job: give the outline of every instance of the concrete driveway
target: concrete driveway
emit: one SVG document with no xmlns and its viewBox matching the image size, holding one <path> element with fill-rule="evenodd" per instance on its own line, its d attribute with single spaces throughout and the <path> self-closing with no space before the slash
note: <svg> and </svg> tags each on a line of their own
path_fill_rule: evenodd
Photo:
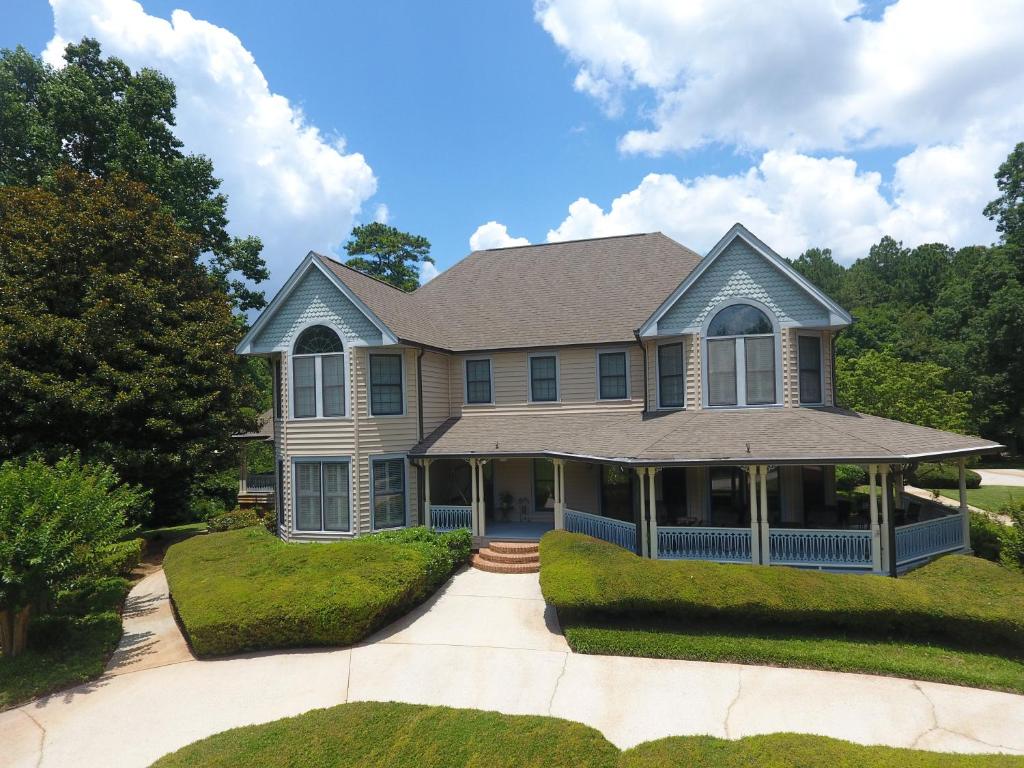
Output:
<svg viewBox="0 0 1024 768">
<path fill-rule="evenodd" d="M 781 731 L 816 733 L 858 742 L 944 751 L 1024 753 L 1024 696 L 864 675 L 708 663 L 578 655 L 570 652 L 541 596 L 537 575 L 500 575 L 464 569 L 429 603 L 352 649 L 260 654 L 215 661 L 195 661 L 173 623 L 162 572 L 153 573 L 134 588 L 126 614 L 124 639 L 107 675 L 99 680 L 0 714 L 0 766 L 142 766 L 192 741 L 232 727 L 267 721 L 349 701 L 376 700 L 468 707 L 519 714 L 553 715 L 593 725 L 621 748 L 670 735 L 708 734 L 730 738 Z"/>
<path fill-rule="evenodd" d="M 1005 469 L 974 469 L 981 477 L 981 486 L 1007 486 L 1024 487 L 1024 470 L 1007 468 Z"/>
</svg>

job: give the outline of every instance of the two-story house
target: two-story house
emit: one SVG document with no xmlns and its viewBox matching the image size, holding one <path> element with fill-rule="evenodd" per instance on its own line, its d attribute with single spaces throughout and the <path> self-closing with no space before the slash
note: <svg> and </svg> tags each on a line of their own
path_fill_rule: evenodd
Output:
<svg viewBox="0 0 1024 768">
<path fill-rule="evenodd" d="M 650 557 L 769 563 L 891 573 L 939 553 L 969 548 L 965 494 L 959 511 L 903 496 L 902 470 L 917 461 L 959 459 L 1001 448 L 992 442 L 851 412 L 836 404 L 832 375 L 835 334 L 851 323 L 851 316 L 742 226 L 736 224 L 704 258 L 658 232 L 474 252 L 415 292 L 406 293 L 316 253 L 309 253 L 238 346 L 239 353 L 269 358 L 274 380 L 273 436 L 280 536 L 288 540 L 327 540 L 409 525 L 470 529 L 478 539 L 537 538 L 552 527 L 590 533 Z M 863 465 L 871 478 L 868 497 L 837 494 L 835 467 L 841 464 Z"/>
</svg>

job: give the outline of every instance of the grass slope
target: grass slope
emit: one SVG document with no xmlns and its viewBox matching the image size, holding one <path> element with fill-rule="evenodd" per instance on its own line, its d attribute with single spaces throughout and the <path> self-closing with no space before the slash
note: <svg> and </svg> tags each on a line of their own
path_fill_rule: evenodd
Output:
<svg viewBox="0 0 1024 768">
<path fill-rule="evenodd" d="M 432 593 L 461 563 L 469 547 L 468 536 L 440 536 L 418 529 L 402 532 L 405 544 L 380 535 L 320 545 L 284 543 L 260 527 L 200 535 L 170 547 L 163 562 L 173 599 L 183 625 L 197 655 L 210 656 L 273 648 L 352 644 L 403 613 Z M 451 548 L 458 537 L 458 554 Z"/>
<path fill-rule="evenodd" d="M 790 734 L 750 737 L 733 742 L 709 737 L 677 737 L 646 743 L 622 753 L 597 731 L 584 725 L 548 717 L 503 715 L 498 713 L 390 703 L 355 703 L 314 711 L 275 722 L 231 730 L 199 741 L 159 760 L 153 768 L 368 768 L 593 768 L 676 768 L 763 766 L 770 768 L 874 768 L 899 765 L 913 768 L 1024 768 L 1024 758 L 993 755 L 967 756 L 878 747 L 866 747 L 824 737 Z"/>
<path fill-rule="evenodd" d="M 1024 501 L 1024 487 L 1008 486 L 1000 486 L 992 485 L 967 490 L 968 505 L 991 512 L 997 512 L 1004 506 L 1011 503 Z M 939 489 L 940 495 L 953 500 L 959 502 L 959 490 Z"/>
</svg>

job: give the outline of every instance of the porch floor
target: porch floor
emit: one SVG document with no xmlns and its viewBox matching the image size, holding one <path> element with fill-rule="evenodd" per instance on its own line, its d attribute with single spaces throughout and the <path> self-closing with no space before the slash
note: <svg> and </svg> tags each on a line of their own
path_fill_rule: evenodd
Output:
<svg viewBox="0 0 1024 768">
<path fill-rule="evenodd" d="M 491 539 L 526 540 L 539 540 L 544 533 L 553 529 L 553 523 L 531 522 L 498 522 L 486 521 L 486 538 Z"/>
</svg>

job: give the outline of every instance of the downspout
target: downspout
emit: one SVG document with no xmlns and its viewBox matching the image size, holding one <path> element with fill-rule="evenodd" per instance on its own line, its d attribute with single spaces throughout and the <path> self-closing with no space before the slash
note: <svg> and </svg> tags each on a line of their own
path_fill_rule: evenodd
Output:
<svg viewBox="0 0 1024 768">
<path fill-rule="evenodd" d="M 417 387 L 418 441 L 422 441 L 424 437 L 423 391 L 422 378 L 422 358 L 426 350 L 421 345 L 417 351 L 416 365 Z M 417 510 L 418 518 L 417 522 L 422 525 L 426 523 L 424 490 L 425 476 L 425 469 L 422 462 L 417 462 L 417 495 L 418 499 Z"/>
<path fill-rule="evenodd" d="M 645 344 L 642 341 L 638 330 L 634 330 L 634 336 L 642 352 L 643 370 L 643 379 L 644 413 L 649 413 L 649 392 L 648 369 L 648 356 Z"/>
</svg>

